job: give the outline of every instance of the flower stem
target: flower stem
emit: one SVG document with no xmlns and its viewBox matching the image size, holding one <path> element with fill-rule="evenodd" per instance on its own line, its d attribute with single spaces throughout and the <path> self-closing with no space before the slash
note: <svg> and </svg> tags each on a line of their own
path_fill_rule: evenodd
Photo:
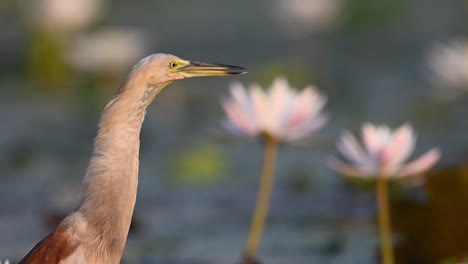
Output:
<svg viewBox="0 0 468 264">
<path fill-rule="evenodd" d="M 266 218 L 268 213 L 269 205 L 273 184 L 273 176 L 277 153 L 278 141 L 273 137 L 266 135 L 264 138 L 264 145 L 265 143 L 263 166 L 260 181 L 256 205 L 245 248 L 245 256 L 248 258 L 253 258 L 257 250 L 263 231 Z"/>
<path fill-rule="evenodd" d="M 382 264 L 393 264 L 394 262 L 393 250 L 392 241 L 392 233 L 391 226 L 389 205 L 388 190 L 388 179 L 384 175 L 380 175 L 377 177 L 376 190 L 377 196 L 378 218 L 379 228 L 380 232 L 381 246 L 381 252 Z"/>
</svg>

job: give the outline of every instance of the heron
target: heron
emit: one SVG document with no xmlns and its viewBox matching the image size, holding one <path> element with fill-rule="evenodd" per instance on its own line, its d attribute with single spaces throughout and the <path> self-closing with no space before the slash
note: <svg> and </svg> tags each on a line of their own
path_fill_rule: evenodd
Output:
<svg viewBox="0 0 468 264">
<path fill-rule="evenodd" d="M 145 115 L 147 107 L 161 90 L 173 81 L 192 77 L 213 76 L 226 76 L 246 73 L 245 68 L 230 65 L 194 62 L 182 59 L 174 55 L 158 53 L 144 58 L 137 64 L 132 69 L 113 98 L 105 105 L 100 118 L 97 134 L 94 141 L 93 152 L 83 180 L 82 191 L 82 197 L 78 206 L 67 216 L 63 219 L 55 230 L 38 243 L 18 264 L 115 264 L 120 262 L 127 238 L 136 200 L 139 162 L 140 132 Z"/>
</svg>

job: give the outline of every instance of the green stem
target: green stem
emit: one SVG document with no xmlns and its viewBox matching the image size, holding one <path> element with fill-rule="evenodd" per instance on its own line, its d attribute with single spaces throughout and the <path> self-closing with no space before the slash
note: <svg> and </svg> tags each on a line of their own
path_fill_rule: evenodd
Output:
<svg viewBox="0 0 468 264">
<path fill-rule="evenodd" d="M 264 156 L 262 172 L 259 187 L 256 205 L 245 248 L 245 255 L 249 258 L 253 258 L 256 252 L 263 232 L 265 221 L 268 213 L 269 205 L 273 184 L 273 176 L 277 153 L 278 141 L 273 137 L 266 135 L 264 138 L 265 147 L 264 152 Z"/>
<path fill-rule="evenodd" d="M 393 250 L 392 241 L 392 231 L 391 226 L 389 205 L 388 190 L 388 179 L 384 175 L 380 175 L 377 177 L 376 190 L 377 196 L 378 218 L 379 228 L 380 232 L 381 246 L 381 252 L 382 264 L 393 264 L 394 262 Z"/>
</svg>

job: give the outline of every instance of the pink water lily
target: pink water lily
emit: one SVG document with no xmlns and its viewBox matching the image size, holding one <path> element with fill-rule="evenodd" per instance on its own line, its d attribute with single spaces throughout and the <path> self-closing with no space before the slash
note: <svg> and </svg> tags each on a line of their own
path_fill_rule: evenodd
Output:
<svg viewBox="0 0 468 264">
<path fill-rule="evenodd" d="M 304 138 L 323 127 L 327 121 L 326 116 L 322 113 L 322 109 L 326 102 L 326 98 L 318 92 L 316 88 L 311 85 L 298 92 L 290 86 L 286 79 L 282 77 L 278 77 L 274 81 L 269 91 L 265 91 L 259 86 L 255 84 L 250 85 L 248 91 L 240 82 L 233 83 L 230 88 L 231 98 L 223 102 L 222 105 L 227 116 L 224 124 L 226 129 L 230 132 L 237 134 L 248 136 L 256 136 L 263 133 L 273 137 L 278 140 L 290 141 L 299 140 Z"/>
<path fill-rule="evenodd" d="M 375 126 L 367 123 L 362 126 L 362 134 L 363 148 L 358 142 L 356 138 L 349 132 L 345 132 L 341 137 L 337 145 L 338 149 L 350 162 L 344 162 L 335 158 L 329 159 L 328 163 L 331 168 L 345 175 L 364 178 L 380 176 L 396 178 L 418 174 L 427 170 L 433 166 L 440 158 L 440 153 L 438 149 L 432 149 L 420 157 L 410 162 L 406 163 L 414 149 L 416 137 L 411 126 L 406 124 L 392 131 L 387 126 Z"/>
</svg>

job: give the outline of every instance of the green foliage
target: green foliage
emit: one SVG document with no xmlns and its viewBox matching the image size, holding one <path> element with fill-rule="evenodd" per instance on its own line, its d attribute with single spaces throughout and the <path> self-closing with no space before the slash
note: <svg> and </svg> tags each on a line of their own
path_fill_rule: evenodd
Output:
<svg viewBox="0 0 468 264">
<path fill-rule="evenodd" d="M 353 0 L 348 3 L 344 17 L 343 27 L 348 30 L 377 29 L 393 23 L 397 21 L 401 13 L 404 4 L 398 0 L 383 0 L 379 1 L 369 0 Z"/>
<path fill-rule="evenodd" d="M 192 184 L 212 182 L 219 179 L 221 175 L 223 175 L 228 165 L 228 161 L 223 152 L 218 149 L 217 147 L 209 145 L 203 145 L 194 147 L 176 156 L 170 164 L 170 169 L 169 171 L 171 176 L 176 182 Z"/>
<path fill-rule="evenodd" d="M 255 79 L 262 87 L 268 88 L 271 84 L 274 79 L 279 76 L 285 76 L 294 88 L 301 89 L 305 86 L 311 83 L 311 76 L 314 75 L 307 71 L 307 67 L 304 65 L 299 66 L 297 65 L 291 65 L 291 63 L 281 62 L 275 62 L 263 66 L 257 75 Z"/>
<path fill-rule="evenodd" d="M 312 179 L 308 176 L 310 175 L 303 174 L 294 174 L 288 181 L 288 186 L 293 192 L 298 193 L 305 193 L 309 191 L 312 187 L 313 183 L 312 184 Z"/>
<path fill-rule="evenodd" d="M 29 167 L 33 162 L 37 158 L 36 147 L 33 142 L 27 141 L 21 141 L 8 146 L 4 146 L 8 155 L 4 161 L 0 161 L 0 167 L 7 168 L 20 169 L 24 169 Z"/>
<path fill-rule="evenodd" d="M 458 263 L 455 259 L 451 258 L 450 259 L 446 259 L 437 263 L 438 264 L 458 264 Z"/>
<path fill-rule="evenodd" d="M 36 87 L 46 90 L 52 90 L 59 87 L 61 88 L 67 79 L 69 74 L 64 59 L 64 44 L 65 40 L 58 36 L 53 34 L 49 34 L 45 32 L 34 32 L 31 37 L 29 55 L 29 65 L 32 81 L 38 85 Z"/>
</svg>

